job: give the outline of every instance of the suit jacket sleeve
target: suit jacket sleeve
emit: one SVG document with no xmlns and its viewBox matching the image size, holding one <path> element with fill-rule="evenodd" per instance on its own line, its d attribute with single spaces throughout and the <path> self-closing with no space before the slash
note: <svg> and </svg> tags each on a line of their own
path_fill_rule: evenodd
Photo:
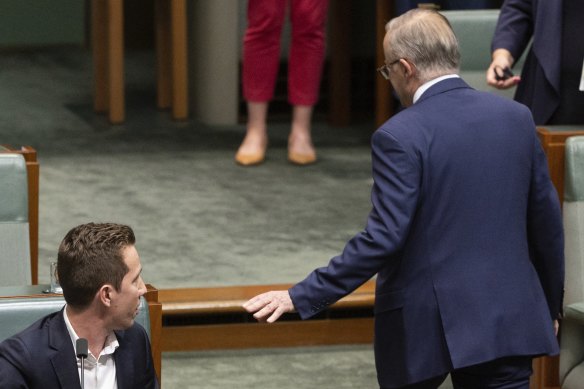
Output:
<svg viewBox="0 0 584 389">
<path fill-rule="evenodd" d="M 532 0 L 510 0 L 505 2 L 501 9 L 500 14 L 492 41 L 491 51 L 501 48 L 508 49 L 516 62 L 518 60 L 532 37 L 534 30 L 533 9 L 534 5 Z"/>
<path fill-rule="evenodd" d="M 142 387 L 145 388 L 159 389 L 160 388 L 159 384 L 154 367 L 151 348 L 149 339 L 147 334 L 143 327 L 139 326 L 142 330 L 144 338 L 144 343 L 146 351 L 146 368 L 144 373 L 144 377 L 146 381 Z"/>
<path fill-rule="evenodd" d="M 418 163 L 396 138 L 383 128 L 375 132 L 372 139 L 372 164 L 374 183 L 371 196 L 373 208 L 369 215 L 366 228 L 349 241 L 340 255 L 333 258 L 326 267 L 319 268 L 309 274 L 306 279 L 292 287 L 289 292 L 297 311 L 303 319 L 314 315 L 354 290 L 369 279 L 383 267 L 388 265 L 403 245 L 408 236 L 408 232 L 417 204 L 419 191 L 420 171 Z"/>
<path fill-rule="evenodd" d="M 29 386 L 25 378 L 27 374 L 26 370 L 30 365 L 26 363 L 31 360 L 29 357 L 29 351 L 19 338 L 10 338 L 0 344 L 0 388 L 11 389 L 21 389 L 28 388 Z"/>
<path fill-rule="evenodd" d="M 528 209 L 528 234 L 532 261 L 537 272 L 545 294 L 552 319 L 559 319 L 562 309 L 564 278 L 564 241 L 563 224 L 558 196 L 549 176 L 546 158 L 538 138 L 534 136 L 534 160 L 533 164 Z"/>
</svg>

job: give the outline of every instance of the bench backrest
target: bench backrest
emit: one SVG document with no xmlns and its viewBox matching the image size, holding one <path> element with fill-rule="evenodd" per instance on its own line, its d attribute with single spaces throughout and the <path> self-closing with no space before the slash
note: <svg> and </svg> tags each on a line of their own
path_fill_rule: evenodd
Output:
<svg viewBox="0 0 584 389">
<path fill-rule="evenodd" d="M 460 75 L 469 85 L 478 90 L 487 91 L 507 97 L 512 98 L 515 92 L 515 88 L 504 90 L 499 90 L 490 86 L 486 82 L 486 72 L 491 62 L 491 43 L 496 26 L 500 11 L 496 9 L 485 9 L 483 10 L 463 10 L 443 11 L 441 12 L 449 21 L 456 35 L 459 42 L 461 57 L 461 70 Z M 512 71 L 518 76 L 521 72 L 525 55 L 517 61 Z"/>
<path fill-rule="evenodd" d="M 24 158 L 21 154 L 0 153 L 0 269 L 0 286 L 19 285 L 31 284 L 30 245 L 28 213 L 28 189 L 26 163 Z"/>
<path fill-rule="evenodd" d="M 25 329 L 36 321 L 49 314 L 58 311 L 64 306 L 65 302 L 63 296 L 50 295 L 45 296 L 33 297 L 0 298 L 0 342 Z M 150 337 L 150 317 L 147 301 L 141 296 L 139 312 L 136 318 L 136 322 L 143 326 Z"/>
</svg>

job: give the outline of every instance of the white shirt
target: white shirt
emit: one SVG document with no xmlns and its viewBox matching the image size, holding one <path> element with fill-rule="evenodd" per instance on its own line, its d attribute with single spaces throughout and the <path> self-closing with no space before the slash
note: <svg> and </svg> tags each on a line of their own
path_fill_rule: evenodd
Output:
<svg viewBox="0 0 584 389">
<path fill-rule="evenodd" d="M 447 75 L 441 76 L 427 82 L 421 85 L 416 91 L 413 98 L 413 103 L 415 104 L 416 102 L 422 95 L 425 91 L 435 84 L 443 80 L 450 78 L 459 78 L 459 75 L 455 74 L 449 74 Z"/>
<path fill-rule="evenodd" d="M 115 351 L 119 346 L 117 339 L 113 331 L 106 339 L 103 350 L 97 358 L 89 351 L 84 363 L 84 389 L 117 389 L 116 368 L 113 355 Z M 64 317 L 65 323 L 75 350 L 76 342 L 79 338 L 72 326 L 68 318 L 66 309 L 64 309 Z M 77 357 L 78 373 L 81 380 L 81 360 Z"/>
</svg>

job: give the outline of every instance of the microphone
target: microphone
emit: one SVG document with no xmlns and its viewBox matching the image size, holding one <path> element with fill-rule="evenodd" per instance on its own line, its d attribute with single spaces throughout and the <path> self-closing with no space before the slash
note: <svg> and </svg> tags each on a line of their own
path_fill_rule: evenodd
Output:
<svg viewBox="0 0 584 389">
<path fill-rule="evenodd" d="M 79 338 L 76 342 L 76 356 L 81 359 L 81 388 L 84 389 L 84 362 L 88 355 L 88 343 L 87 339 L 83 338 Z"/>
</svg>

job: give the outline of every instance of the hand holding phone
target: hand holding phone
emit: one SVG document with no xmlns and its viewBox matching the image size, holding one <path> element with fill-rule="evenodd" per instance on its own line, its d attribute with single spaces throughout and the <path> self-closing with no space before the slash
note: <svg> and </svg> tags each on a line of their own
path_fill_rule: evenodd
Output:
<svg viewBox="0 0 584 389">
<path fill-rule="evenodd" d="M 498 81 L 503 81 L 508 79 L 514 76 L 514 75 L 510 68 L 508 67 L 503 68 L 499 66 L 495 66 L 494 68 L 495 78 Z"/>
</svg>

